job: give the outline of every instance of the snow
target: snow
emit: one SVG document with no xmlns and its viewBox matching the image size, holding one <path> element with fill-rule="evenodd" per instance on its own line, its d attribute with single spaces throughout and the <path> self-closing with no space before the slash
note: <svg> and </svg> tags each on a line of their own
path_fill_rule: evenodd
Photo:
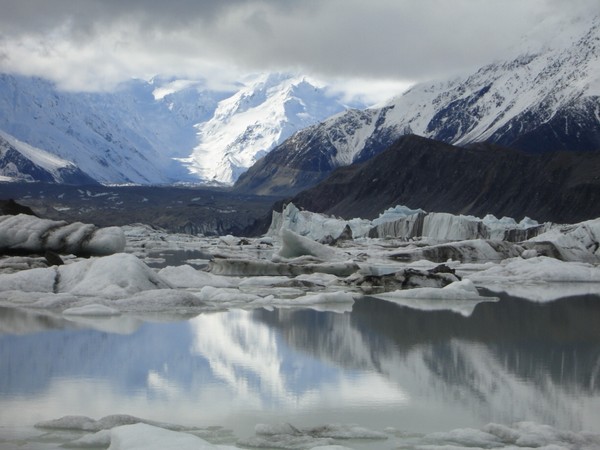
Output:
<svg viewBox="0 0 600 450">
<path fill-rule="evenodd" d="M 51 172 L 55 172 L 59 169 L 75 165 L 71 162 L 60 158 L 48 152 L 32 146 L 15 138 L 7 133 L 0 130 L 0 138 L 4 139 L 24 156 L 30 160 L 35 164 Z"/>
<path fill-rule="evenodd" d="M 262 74 L 250 80 L 236 93 L 220 101 L 211 119 L 197 125 L 197 143 L 191 155 L 180 159 L 192 174 L 207 182 L 231 184 L 250 166 L 280 143 L 297 131 L 347 109 L 340 96 L 333 96 L 317 82 L 306 77 L 289 74 Z"/>
</svg>

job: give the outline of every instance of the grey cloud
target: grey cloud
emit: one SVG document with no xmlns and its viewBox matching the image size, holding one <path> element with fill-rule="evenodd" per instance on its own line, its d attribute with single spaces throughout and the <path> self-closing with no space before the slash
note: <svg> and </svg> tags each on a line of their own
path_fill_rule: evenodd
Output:
<svg viewBox="0 0 600 450">
<path fill-rule="evenodd" d="M 220 67 L 234 67 L 240 70 L 299 70 L 323 76 L 415 80 L 443 76 L 465 70 L 508 55 L 530 29 L 540 22 L 542 30 L 534 38 L 544 40 L 544 22 L 571 21 L 577 16 L 600 14 L 600 4 L 595 0 L 502 0 L 372 0 L 151 0 L 0 0 L 0 26 L 4 35 L 3 51 L 8 57 L 0 61 L 0 69 L 33 73 L 37 71 L 53 76 L 66 85 L 85 75 L 92 84 L 94 69 L 83 73 L 81 67 L 97 66 L 97 72 L 106 84 L 121 78 L 166 72 L 173 75 L 211 70 L 217 75 Z M 55 51 L 43 53 L 43 46 Z"/>
</svg>

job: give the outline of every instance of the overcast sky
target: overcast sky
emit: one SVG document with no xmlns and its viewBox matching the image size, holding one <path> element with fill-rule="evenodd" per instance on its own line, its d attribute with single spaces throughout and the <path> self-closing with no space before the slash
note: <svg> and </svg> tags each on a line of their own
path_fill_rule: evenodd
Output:
<svg viewBox="0 0 600 450">
<path fill-rule="evenodd" d="M 577 26 L 577 18 L 600 14 L 600 1 L 596 0 L 0 0 L 0 71 L 44 76 L 57 82 L 60 87 L 73 90 L 94 90 L 111 89 L 119 82 L 132 77 L 149 78 L 157 74 L 190 78 L 205 77 L 215 86 L 223 85 L 247 73 L 267 71 L 297 71 L 335 83 L 342 89 L 369 93 L 374 101 L 391 96 L 410 83 L 456 74 L 508 56 L 526 40 L 529 46 L 550 40 L 560 26 Z"/>
</svg>

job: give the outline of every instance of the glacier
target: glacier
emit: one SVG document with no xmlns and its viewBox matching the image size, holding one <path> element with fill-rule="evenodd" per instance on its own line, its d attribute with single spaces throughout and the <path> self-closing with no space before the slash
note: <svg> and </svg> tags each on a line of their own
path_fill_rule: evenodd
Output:
<svg viewBox="0 0 600 450">
<path fill-rule="evenodd" d="M 114 92 L 82 93 L 62 91 L 45 79 L 0 73 L 0 165 L 0 175 L 4 181 L 28 180 L 58 182 L 117 184 L 164 184 L 188 183 L 229 184 L 258 159 L 296 131 L 345 110 L 350 106 L 365 107 L 359 103 L 346 106 L 340 95 L 332 94 L 328 87 L 317 81 L 293 74 L 272 73 L 247 76 L 236 86 L 221 90 L 210 89 L 206 80 L 172 79 L 157 76 L 149 80 L 133 79 L 119 85 Z M 41 163 L 39 170 L 19 170 L 17 166 L 35 165 Z M 15 147 L 19 153 L 2 151 L 7 142 Z M 77 171 L 77 177 L 68 174 L 68 170 Z"/>
<path fill-rule="evenodd" d="M 298 130 L 310 126 L 347 109 L 340 96 L 332 96 L 320 82 L 292 74 L 268 74 L 258 76 L 232 96 L 219 102 L 212 119 L 196 125 L 198 142 L 190 156 L 181 160 L 192 174 L 208 182 L 231 184 L 244 172 L 258 160 Z"/>
</svg>

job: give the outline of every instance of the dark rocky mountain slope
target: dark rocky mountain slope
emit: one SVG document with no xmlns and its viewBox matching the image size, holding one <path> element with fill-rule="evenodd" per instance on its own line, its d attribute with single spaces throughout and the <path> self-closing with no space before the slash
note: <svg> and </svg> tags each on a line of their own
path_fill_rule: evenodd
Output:
<svg viewBox="0 0 600 450">
<path fill-rule="evenodd" d="M 498 217 L 509 216 L 518 219 L 528 216 L 539 221 L 551 221 L 565 223 L 580 221 L 600 216 L 600 152 L 558 152 L 542 155 L 533 155 L 488 144 L 477 144 L 463 148 L 412 135 L 400 137 L 392 146 L 366 162 L 337 169 L 326 179 L 312 188 L 301 192 L 290 200 L 295 204 L 308 210 L 350 218 L 355 217 L 374 218 L 385 209 L 400 204 L 429 211 L 468 214 L 482 217 L 490 212 Z"/>
</svg>

